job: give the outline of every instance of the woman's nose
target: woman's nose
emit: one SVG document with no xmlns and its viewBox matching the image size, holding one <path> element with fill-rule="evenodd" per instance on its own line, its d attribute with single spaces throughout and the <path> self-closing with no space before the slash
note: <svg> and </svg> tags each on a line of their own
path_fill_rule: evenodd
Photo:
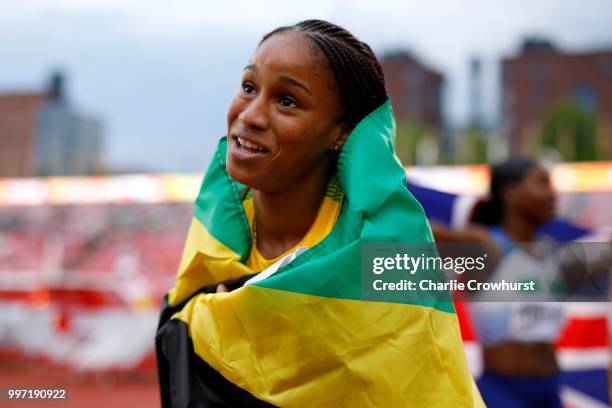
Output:
<svg viewBox="0 0 612 408">
<path fill-rule="evenodd" d="M 260 95 L 255 98 L 249 102 L 247 106 L 241 112 L 238 117 L 241 122 L 246 126 L 251 127 L 249 128 L 266 129 L 269 122 L 267 109 L 266 104 L 264 98 Z"/>
</svg>

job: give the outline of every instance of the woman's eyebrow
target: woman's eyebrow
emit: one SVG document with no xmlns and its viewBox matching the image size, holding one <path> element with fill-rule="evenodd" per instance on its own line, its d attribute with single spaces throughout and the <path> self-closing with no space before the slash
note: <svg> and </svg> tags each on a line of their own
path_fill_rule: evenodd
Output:
<svg viewBox="0 0 612 408">
<path fill-rule="evenodd" d="M 255 73 L 258 69 L 258 67 L 254 64 L 249 64 L 244 67 L 243 71 L 249 70 L 251 71 L 255 71 Z"/>
<path fill-rule="evenodd" d="M 303 89 L 304 90 L 308 93 L 312 95 L 312 94 L 308 87 L 300 82 L 288 76 L 284 75 L 280 75 L 278 79 L 290 85 L 296 86 Z"/>
</svg>

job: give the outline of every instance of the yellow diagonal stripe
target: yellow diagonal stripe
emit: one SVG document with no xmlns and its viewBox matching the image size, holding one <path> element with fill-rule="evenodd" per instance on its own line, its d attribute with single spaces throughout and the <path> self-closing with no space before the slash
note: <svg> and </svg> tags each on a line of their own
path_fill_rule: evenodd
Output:
<svg viewBox="0 0 612 408">
<path fill-rule="evenodd" d="M 202 287 L 226 280 L 236 278 L 253 272 L 246 266 L 240 263 L 240 256 L 212 236 L 207 230 L 197 219 L 193 217 L 189 230 L 178 272 L 175 288 L 168 292 L 168 305 L 173 305 L 184 299 L 198 289 Z"/>
</svg>

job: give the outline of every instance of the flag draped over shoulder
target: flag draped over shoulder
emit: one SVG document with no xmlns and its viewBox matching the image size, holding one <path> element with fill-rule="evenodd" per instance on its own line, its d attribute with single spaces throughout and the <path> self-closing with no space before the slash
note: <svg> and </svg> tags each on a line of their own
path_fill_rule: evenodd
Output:
<svg viewBox="0 0 612 408">
<path fill-rule="evenodd" d="M 422 208 L 406 188 L 405 172 L 392 151 L 396 128 L 389 100 L 361 121 L 348 138 L 339 157 L 337 175 L 344 195 L 338 220 L 327 237 L 270 276 L 227 293 L 214 293 L 214 284 L 254 273 L 245 264 L 252 242 L 240 195 L 241 186 L 229 177 L 225 167 L 227 140 L 222 139 L 204 179 L 180 265 L 175 287 L 165 296 L 156 341 L 163 406 L 270 406 L 294 407 L 315 406 L 387 407 L 402 406 L 477 406 L 483 404 L 467 367 L 456 314 L 451 302 L 440 302 L 426 305 L 365 301 L 361 300 L 360 246 L 364 242 L 432 242 L 433 238 Z"/>
</svg>

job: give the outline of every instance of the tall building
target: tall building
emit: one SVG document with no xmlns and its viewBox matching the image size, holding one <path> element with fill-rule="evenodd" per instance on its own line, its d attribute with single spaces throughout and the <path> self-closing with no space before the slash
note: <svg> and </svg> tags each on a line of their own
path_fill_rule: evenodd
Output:
<svg viewBox="0 0 612 408">
<path fill-rule="evenodd" d="M 35 148 L 35 136 L 37 132 L 37 121 L 38 113 L 47 99 L 47 95 L 43 93 L 24 93 L 20 94 L 0 94 L 0 176 L 7 177 L 30 176 L 35 174 L 36 165 L 33 153 Z"/>
<path fill-rule="evenodd" d="M 47 91 L 33 93 L 20 93 L 0 94 L 0 177 L 24 177 L 62 175 L 76 175 L 95 174 L 101 170 L 102 138 L 102 125 L 99 120 L 83 115 L 70 106 L 65 95 L 63 75 L 55 73 L 52 77 Z"/>
<path fill-rule="evenodd" d="M 444 81 L 442 74 L 426 66 L 409 53 L 405 52 L 396 52 L 385 55 L 380 61 L 384 72 L 387 88 L 392 100 L 395 115 L 400 120 L 415 120 L 437 131 L 443 129 L 442 106 L 442 93 Z"/>
<path fill-rule="evenodd" d="M 558 112 L 560 105 L 574 106 L 578 113 L 594 119 L 595 127 L 593 132 L 583 132 L 595 134 L 596 152 L 599 158 L 612 158 L 612 49 L 580 53 L 563 52 L 548 41 L 535 38 L 525 39 L 518 55 L 503 59 L 501 80 L 502 84 L 501 103 L 502 131 L 507 138 L 510 154 L 515 156 L 530 153 L 533 149 L 533 145 L 541 142 L 545 132 L 544 125 L 556 107 Z M 572 122 L 565 125 L 559 120 L 558 132 L 567 134 L 558 136 L 558 143 L 567 145 L 570 150 L 583 141 L 569 140 L 569 138 L 587 138 L 578 134 Z"/>
<path fill-rule="evenodd" d="M 480 128 L 482 125 L 482 74 L 482 66 L 481 61 L 478 57 L 474 57 L 470 60 L 469 77 L 469 126 L 476 128 Z"/>
<path fill-rule="evenodd" d="M 399 126 L 396 147 L 397 154 L 404 164 L 433 164 L 439 161 L 439 157 L 444 151 L 447 143 L 444 139 L 444 125 L 442 111 L 442 96 L 444 81 L 442 74 L 427 66 L 407 52 L 394 52 L 381 57 L 381 63 L 385 77 L 386 86 L 392 101 L 395 115 Z"/>
</svg>

